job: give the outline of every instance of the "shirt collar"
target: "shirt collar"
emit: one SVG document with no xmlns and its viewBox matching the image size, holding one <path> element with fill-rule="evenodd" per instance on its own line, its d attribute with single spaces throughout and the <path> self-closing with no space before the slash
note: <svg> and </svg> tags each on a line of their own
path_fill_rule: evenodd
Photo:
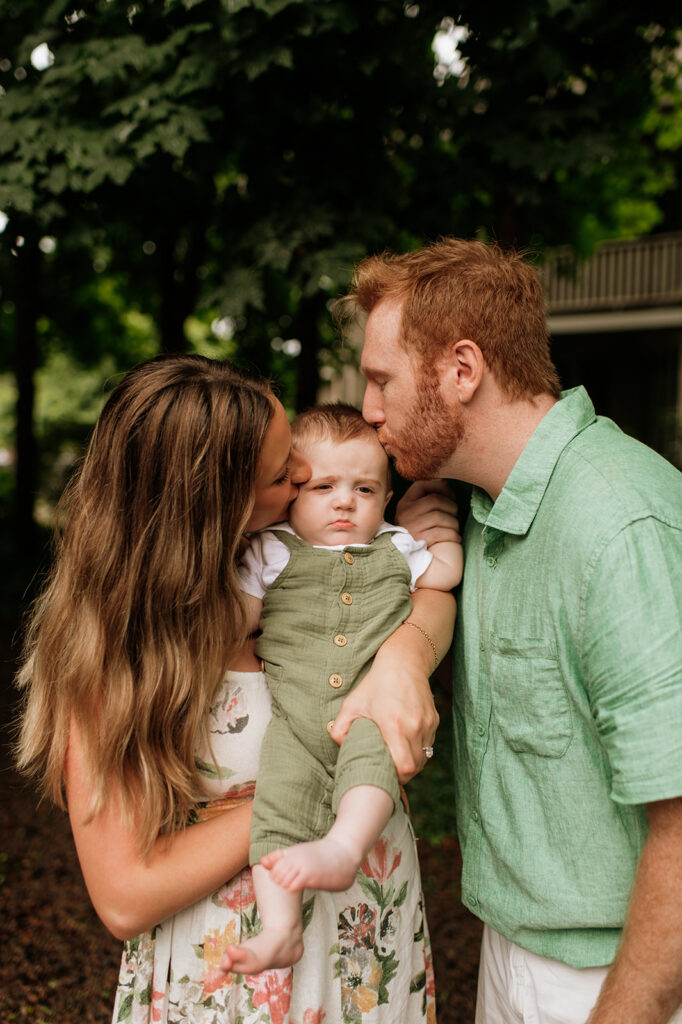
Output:
<svg viewBox="0 0 682 1024">
<path fill-rule="evenodd" d="M 539 423 L 515 464 L 500 494 L 494 503 L 489 495 L 479 488 L 473 487 L 471 509 L 474 518 L 487 529 L 518 535 L 525 535 L 532 524 L 560 455 L 573 438 L 596 419 L 593 405 L 583 386 L 562 392 L 561 397 Z"/>
</svg>

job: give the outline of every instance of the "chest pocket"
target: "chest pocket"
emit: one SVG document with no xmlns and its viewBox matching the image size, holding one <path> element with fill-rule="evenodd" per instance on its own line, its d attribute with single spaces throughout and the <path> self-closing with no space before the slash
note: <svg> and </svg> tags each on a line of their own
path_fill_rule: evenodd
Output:
<svg viewBox="0 0 682 1024">
<path fill-rule="evenodd" d="M 546 639 L 493 637 L 491 647 L 492 715 L 512 751 L 553 758 L 564 756 L 570 744 L 573 732 L 571 711 L 553 642 Z"/>
</svg>

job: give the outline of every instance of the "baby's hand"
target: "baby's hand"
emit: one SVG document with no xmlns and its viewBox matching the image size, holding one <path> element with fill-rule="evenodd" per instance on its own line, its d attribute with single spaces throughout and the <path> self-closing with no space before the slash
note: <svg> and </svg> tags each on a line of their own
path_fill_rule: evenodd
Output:
<svg viewBox="0 0 682 1024">
<path fill-rule="evenodd" d="M 396 521 L 416 539 L 425 541 L 427 547 L 443 541 L 461 543 L 457 513 L 457 506 L 445 482 L 441 480 L 416 481 L 410 486 L 397 506 Z"/>
</svg>

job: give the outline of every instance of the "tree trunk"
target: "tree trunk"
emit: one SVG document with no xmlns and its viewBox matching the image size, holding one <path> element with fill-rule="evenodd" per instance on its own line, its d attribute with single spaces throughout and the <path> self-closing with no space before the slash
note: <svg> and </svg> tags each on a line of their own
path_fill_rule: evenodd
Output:
<svg viewBox="0 0 682 1024">
<path fill-rule="evenodd" d="M 15 370 L 18 393 L 16 412 L 16 476 L 14 510 L 14 530 L 18 556 L 34 560 L 37 540 L 34 517 L 37 470 L 37 450 L 34 427 L 34 400 L 35 394 L 34 377 L 37 365 L 36 319 L 38 315 L 40 255 L 35 239 L 29 236 L 22 247 L 16 250 L 16 335 Z"/>
<path fill-rule="evenodd" d="M 495 239 L 503 249 L 516 247 L 521 244 L 520 234 L 521 230 L 518 205 L 514 196 L 510 189 L 505 186 L 497 197 L 495 205 L 494 222 Z"/>
<path fill-rule="evenodd" d="M 302 346 L 297 362 L 297 383 L 296 406 L 297 411 L 302 411 L 316 403 L 320 384 L 319 363 L 318 356 L 320 345 L 318 326 L 319 304 L 313 299 L 302 299 L 295 322 L 296 330 Z"/>
<path fill-rule="evenodd" d="M 162 239 L 159 247 L 160 269 L 160 306 L 159 321 L 162 350 L 166 352 L 187 352 L 188 344 L 184 329 L 185 319 L 194 312 L 199 284 L 197 273 L 205 248 L 205 231 L 203 222 L 192 226 L 186 237 L 179 235 L 168 235 Z"/>
</svg>

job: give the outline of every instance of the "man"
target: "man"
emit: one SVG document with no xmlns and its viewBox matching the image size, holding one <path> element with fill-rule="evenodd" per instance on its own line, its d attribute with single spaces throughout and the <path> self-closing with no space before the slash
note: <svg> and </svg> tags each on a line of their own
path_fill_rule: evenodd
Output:
<svg viewBox="0 0 682 1024">
<path fill-rule="evenodd" d="M 341 302 L 341 313 L 367 315 L 362 365 L 367 381 L 363 412 L 404 477 L 456 478 L 474 485 L 465 535 L 465 572 L 455 641 L 454 718 L 457 822 L 463 858 L 462 898 L 485 923 L 476 1021 L 482 1023 L 660 1024 L 682 1021 L 682 478 L 669 463 L 598 416 L 582 387 L 562 394 L 549 351 L 541 290 L 536 274 L 518 255 L 476 242 L 447 239 L 415 253 L 368 258 L 357 269 L 352 293 Z M 401 523 L 446 499 L 418 483 L 404 499 Z M 645 379 L 646 353 L 632 371 Z"/>
</svg>

